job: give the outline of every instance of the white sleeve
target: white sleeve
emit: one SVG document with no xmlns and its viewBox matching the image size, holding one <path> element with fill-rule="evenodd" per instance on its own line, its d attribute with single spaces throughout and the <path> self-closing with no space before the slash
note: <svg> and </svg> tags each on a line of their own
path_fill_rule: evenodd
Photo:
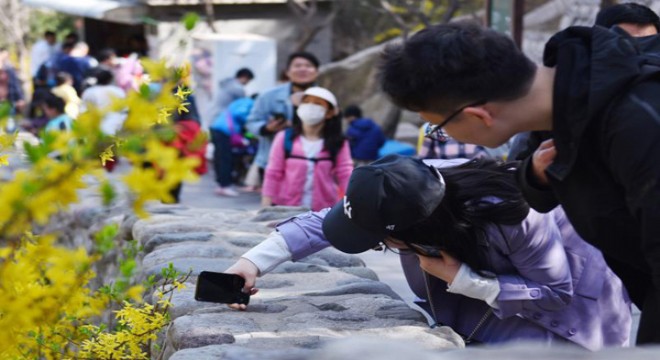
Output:
<svg viewBox="0 0 660 360">
<path fill-rule="evenodd" d="M 484 277 L 473 271 L 468 265 L 462 264 L 457 274 L 452 283 L 448 285 L 447 291 L 451 293 L 460 294 L 472 298 L 485 301 L 490 306 L 498 310 L 496 299 L 500 291 L 499 283 L 497 279 Z"/>
<path fill-rule="evenodd" d="M 266 239 L 245 253 L 242 257 L 250 261 L 256 265 L 259 270 L 259 276 L 266 274 L 277 266 L 284 262 L 292 259 L 292 255 L 284 239 L 280 233 L 276 231 L 272 231 Z"/>
</svg>

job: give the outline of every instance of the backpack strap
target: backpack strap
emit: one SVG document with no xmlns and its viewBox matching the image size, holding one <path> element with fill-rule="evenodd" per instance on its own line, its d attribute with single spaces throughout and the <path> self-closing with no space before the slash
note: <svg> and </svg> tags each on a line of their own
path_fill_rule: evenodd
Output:
<svg viewBox="0 0 660 360">
<path fill-rule="evenodd" d="M 285 159 L 287 159 L 291 157 L 291 153 L 293 145 L 293 129 L 290 127 L 285 129 L 284 142 Z"/>
<path fill-rule="evenodd" d="M 316 163 L 320 161 L 334 161 L 334 157 L 316 158 L 310 158 L 303 156 L 299 155 L 291 154 L 293 146 L 293 128 L 290 127 L 285 129 L 284 142 L 283 144 L 285 153 L 285 159 L 293 158 L 307 160 Z"/>
</svg>

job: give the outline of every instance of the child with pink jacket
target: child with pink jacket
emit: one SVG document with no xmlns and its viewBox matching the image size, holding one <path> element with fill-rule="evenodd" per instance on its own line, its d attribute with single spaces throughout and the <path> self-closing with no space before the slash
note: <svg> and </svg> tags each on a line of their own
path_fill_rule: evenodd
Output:
<svg viewBox="0 0 660 360">
<path fill-rule="evenodd" d="M 297 116 L 291 127 L 278 133 L 274 138 L 266 170 L 262 192 L 262 206 L 276 205 L 305 206 L 315 211 L 331 206 L 337 202 L 345 192 L 353 167 L 349 144 L 342 134 L 340 117 L 336 98 L 329 90 L 319 87 L 311 87 L 306 90 L 296 112 Z"/>
</svg>

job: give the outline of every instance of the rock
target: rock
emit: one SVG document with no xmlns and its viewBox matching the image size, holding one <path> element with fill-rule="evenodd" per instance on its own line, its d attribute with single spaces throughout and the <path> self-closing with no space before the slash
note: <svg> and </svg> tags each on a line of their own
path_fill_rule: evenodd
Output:
<svg viewBox="0 0 660 360">
<path fill-rule="evenodd" d="M 329 271 L 317 265 L 295 262 L 297 263 L 289 262 L 285 262 L 278 266 L 270 272 L 271 274 L 292 273 L 310 273 L 327 272 Z"/>
<path fill-rule="evenodd" d="M 347 268 L 342 268 L 339 270 L 356 276 L 362 278 L 375 281 L 379 281 L 378 275 L 372 270 L 368 268 L 352 267 L 345 267 Z"/>
<path fill-rule="evenodd" d="M 246 248 L 246 250 L 251 248 L 262 242 L 265 238 L 267 237 L 261 234 L 243 233 L 236 233 L 232 232 L 223 234 L 227 239 L 227 241 L 233 245 L 240 247 Z"/>
<path fill-rule="evenodd" d="M 306 360 L 311 359 L 311 350 L 291 348 L 287 349 L 251 349 L 233 345 L 216 345 L 212 346 L 208 346 L 196 349 L 185 349 L 177 352 L 170 357 L 170 360 L 215 360 L 219 359 L 228 360 L 255 360 L 272 359 L 276 360 L 280 359 L 293 360 Z"/>
<path fill-rule="evenodd" d="M 136 215 L 128 214 L 124 216 L 124 217 L 120 225 L 118 236 L 119 236 L 119 239 L 128 240 L 133 240 L 133 234 L 132 230 L 135 224 L 139 219 Z"/>
<path fill-rule="evenodd" d="M 261 289 L 277 289 L 294 286 L 294 282 L 289 280 L 281 279 L 274 279 L 271 277 L 266 277 L 258 280 L 257 287 Z"/>
<path fill-rule="evenodd" d="M 170 343 L 175 350 L 190 348 L 195 348 L 209 345 L 228 344 L 236 342 L 233 334 L 237 334 L 258 331 L 259 327 L 255 322 L 244 316 L 221 313 L 214 313 L 212 314 L 202 314 L 183 316 L 174 320 L 167 334 Z"/>
<path fill-rule="evenodd" d="M 310 211 L 308 207 L 281 206 L 273 206 L 271 207 L 263 208 L 259 210 L 258 214 L 251 220 L 254 222 L 260 222 L 278 220 L 285 220 L 291 217 Z"/>
<path fill-rule="evenodd" d="M 144 272 L 146 276 L 155 275 L 157 280 L 161 279 L 161 269 L 167 268 L 171 262 L 176 270 L 182 273 L 187 273 L 191 270 L 191 276 L 198 276 L 201 271 L 222 272 L 231 266 L 236 261 L 232 259 L 198 258 L 194 258 L 175 259 L 164 263 L 157 264 L 149 268 L 145 268 Z"/>
<path fill-rule="evenodd" d="M 194 243 L 192 240 L 183 242 L 179 245 L 157 249 L 148 253 L 143 259 L 142 263 L 145 268 L 150 268 L 160 264 L 175 260 L 175 259 L 192 257 L 199 258 L 235 258 L 235 254 L 227 249 L 226 247 L 216 243 L 212 244 Z M 200 236 L 203 238 L 208 238 L 205 236 Z"/>
<path fill-rule="evenodd" d="M 136 222 L 133 228 L 133 238 L 137 240 L 142 244 L 146 244 L 155 236 L 163 234 L 198 233 L 203 232 L 212 233 L 218 230 L 215 226 L 211 226 L 202 219 L 187 219 L 180 216 L 158 215 L 147 219 L 143 219 Z"/>
<path fill-rule="evenodd" d="M 311 296 L 332 296 L 350 294 L 380 294 L 388 296 L 394 299 L 401 299 L 388 285 L 375 281 L 363 280 L 365 281 L 360 281 L 354 282 L 324 291 L 308 293 L 304 295 Z"/>
<path fill-rule="evenodd" d="M 381 126 L 386 134 L 393 135 L 399 118 L 400 110 L 390 102 L 386 95 L 381 90 L 377 77 L 380 55 L 386 44 L 380 44 L 361 51 L 345 59 L 321 67 L 320 75 L 318 80 L 319 85 L 333 90 L 337 96 L 340 104 L 360 104 L 365 116 L 372 118 Z"/>
<path fill-rule="evenodd" d="M 378 309 L 375 314 L 376 317 L 381 318 L 407 320 L 415 320 L 421 322 L 427 321 L 424 315 L 417 311 L 402 303 L 402 304 L 384 306 Z"/>
<path fill-rule="evenodd" d="M 153 235 L 145 244 L 143 241 L 144 247 L 144 251 L 148 253 L 152 251 L 157 247 L 161 245 L 193 241 L 202 242 L 211 240 L 213 238 L 213 234 L 208 232 L 190 232 L 186 233 L 180 233 L 158 234 Z"/>
<path fill-rule="evenodd" d="M 317 253 L 300 260 L 300 262 L 309 262 L 319 259 L 323 261 L 324 265 L 341 268 L 346 267 L 364 267 L 365 265 L 364 261 L 356 255 L 352 255 L 343 253 L 333 248 L 327 248 Z"/>
</svg>

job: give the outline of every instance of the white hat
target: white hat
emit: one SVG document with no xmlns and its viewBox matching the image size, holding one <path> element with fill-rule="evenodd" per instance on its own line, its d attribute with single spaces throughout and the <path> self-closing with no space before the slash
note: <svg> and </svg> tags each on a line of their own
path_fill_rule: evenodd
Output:
<svg viewBox="0 0 660 360">
<path fill-rule="evenodd" d="M 337 110 L 338 104 L 336 98 L 330 91 L 324 88 L 320 87 L 310 87 L 304 91 L 303 96 L 308 95 L 316 96 L 328 102 Z"/>
</svg>

